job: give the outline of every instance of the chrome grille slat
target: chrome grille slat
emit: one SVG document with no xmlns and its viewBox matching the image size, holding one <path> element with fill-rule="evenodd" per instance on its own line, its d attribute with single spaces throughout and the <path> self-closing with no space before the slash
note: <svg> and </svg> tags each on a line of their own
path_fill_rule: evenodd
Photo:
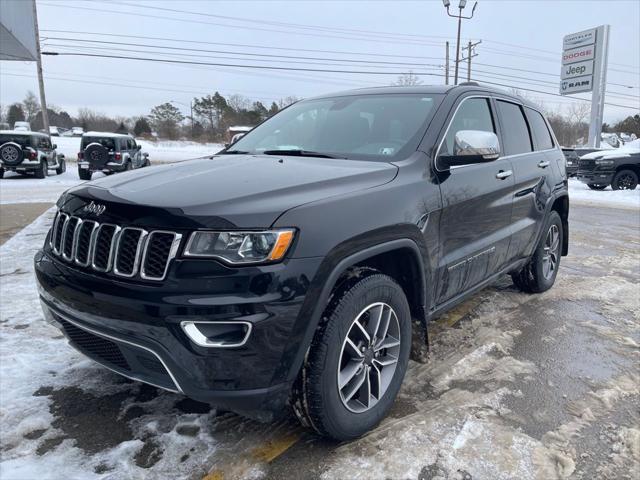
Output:
<svg viewBox="0 0 640 480">
<path fill-rule="evenodd" d="M 72 264 L 94 270 L 101 273 L 110 273 L 120 277 L 131 278 L 135 277 L 151 281 L 161 281 L 165 279 L 171 262 L 177 254 L 183 234 L 172 231 L 158 230 L 148 231 L 139 227 L 130 226 L 122 227 L 116 224 L 87 220 L 58 211 L 54 218 L 49 240 L 49 246 L 53 254 Z"/>
<path fill-rule="evenodd" d="M 130 227 L 126 227 L 121 230 L 117 240 L 115 251 L 116 251 L 113 266 L 114 274 L 125 277 L 131 278 L 137 274 L 140 258 L 148 232 L 142 228 Z M 127 242 L 131 243 L 132 241 L 136 243 L 135 251 L 131 253 L 130 248 L 121 247 L 121 242 Z M 131 231 L 139 233 L 137 240 L 133 236 L 130 241 L 128 237 Z"/>
<path fill-rule="evenodd" d="M 182 235 L 175 232 L 157 230 L 151 232 L 148 236 L 142 257 L 140 276 L 146 280 L 151 280 L 160 281 L 164 279 L 167 273 L 171 261 L 176 255 L 181 241 Z M 173 236 L 166 253 L 164 251 L 159 253 L 160 257 L 156 262 L 161 262 L 164 258 L 164 267 L 161 273 L 159 268 L 153 269 L 149 268 L 153 253 L 154 243 L 154 237 L 160 235 L 169 235 Z"/>
</svg>

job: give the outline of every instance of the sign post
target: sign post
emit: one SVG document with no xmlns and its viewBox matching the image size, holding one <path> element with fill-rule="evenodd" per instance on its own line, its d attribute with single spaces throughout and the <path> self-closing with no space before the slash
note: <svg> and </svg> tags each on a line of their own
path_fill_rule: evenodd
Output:
<svg viewBox="0 0 640 480">
<path fill-rule="evenodd" d="M 600 146 L 600 133 L 602 124 L 606 86 L 609 34 L 609 25 L 604 25 L 565 36 L 563 42 L 562 64 L 560 86 L 560 95 L 566 95 L 585 92 L 592 92 L 590 126 L 588 144 L 596 148 Z"/>
</svg>

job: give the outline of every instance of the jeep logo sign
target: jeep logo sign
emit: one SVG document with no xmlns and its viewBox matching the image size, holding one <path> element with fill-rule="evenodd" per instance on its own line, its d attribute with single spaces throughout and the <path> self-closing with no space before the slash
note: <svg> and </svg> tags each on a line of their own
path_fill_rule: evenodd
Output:
<svg viewBox="0 0 640 480">
<path fill-rule="evenodd" d="M 101 215 L 106 210 L 106 206 L 102 204 L 97 204 L 93 201 L 92 200 L 89 204 L 84 206 L 84 209 L 83 207 L 84 212 L 91 213 L 97 216 Z"/>
<path fill-rule="evenodd" d="M 563 80 L 572 78 L 580 76 L 592 75 L 593 71 L 593 61 L 585 61 L 571 64 L 563 66 L 561 72 L 561 79 Z"/>
</svg>

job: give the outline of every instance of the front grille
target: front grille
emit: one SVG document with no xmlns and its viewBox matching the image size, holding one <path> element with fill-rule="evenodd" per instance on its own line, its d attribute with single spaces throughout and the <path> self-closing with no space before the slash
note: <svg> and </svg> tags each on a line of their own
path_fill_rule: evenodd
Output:
<svg viewBox="0 0 640 480">
<path fill-rule="evenodd" d="M 587 159 L 583 160 L 582 158 L 580 161 L 579 159 L 578 165 L 579 169 L 593 170 L 595 167 L 595 160 Z"/>
<path fill-rule="evenodd" d="M 100 361 L 125 370 L 130 371 L 131 369 L 119 346 L 114 342 L 86 331 L 59 317 L 56 318 L 61 324 L 72 343 L 80 349 L 93 357 L 97 357 Z"/>
<path fill-rule="evenodd" d="M 52 252 L 67 261 L 103 273 L 111 272 L 117 276 L 131 278 L 139 274 L 143 280 L 161 281 L 165 278 L 170 262 L 175 256 L 182 237 L 180 233 L 158 230 L 149 232 L 141 228 L 133 227 L 122 227 L 114 224 L 85 220 L 59 212 L 54 219 L 49 241 Z"/>
</svg>

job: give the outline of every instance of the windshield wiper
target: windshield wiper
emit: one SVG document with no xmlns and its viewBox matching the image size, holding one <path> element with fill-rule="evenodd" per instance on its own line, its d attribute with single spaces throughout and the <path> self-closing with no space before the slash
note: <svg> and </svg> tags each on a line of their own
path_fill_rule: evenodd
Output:
<svg viewBox="0 0 640 480">
<path fill-rule="evenodd" d="M 251 152 L 239 150 L 224 150 L 224 151 L 217 153 L 220 154 L 248 154 Z"/>
<path fill-rule="evenodd" d="M 282 149 L 280 150 L 266 150 L 262 152 L 262 154 L 269 155 L 284 155 L 291 156 L 310 157 L 329 158 L 333 159 L 342 158 L 340 157 L 324 153 L 304 150 L 298 149 Z"/>
</svg>

